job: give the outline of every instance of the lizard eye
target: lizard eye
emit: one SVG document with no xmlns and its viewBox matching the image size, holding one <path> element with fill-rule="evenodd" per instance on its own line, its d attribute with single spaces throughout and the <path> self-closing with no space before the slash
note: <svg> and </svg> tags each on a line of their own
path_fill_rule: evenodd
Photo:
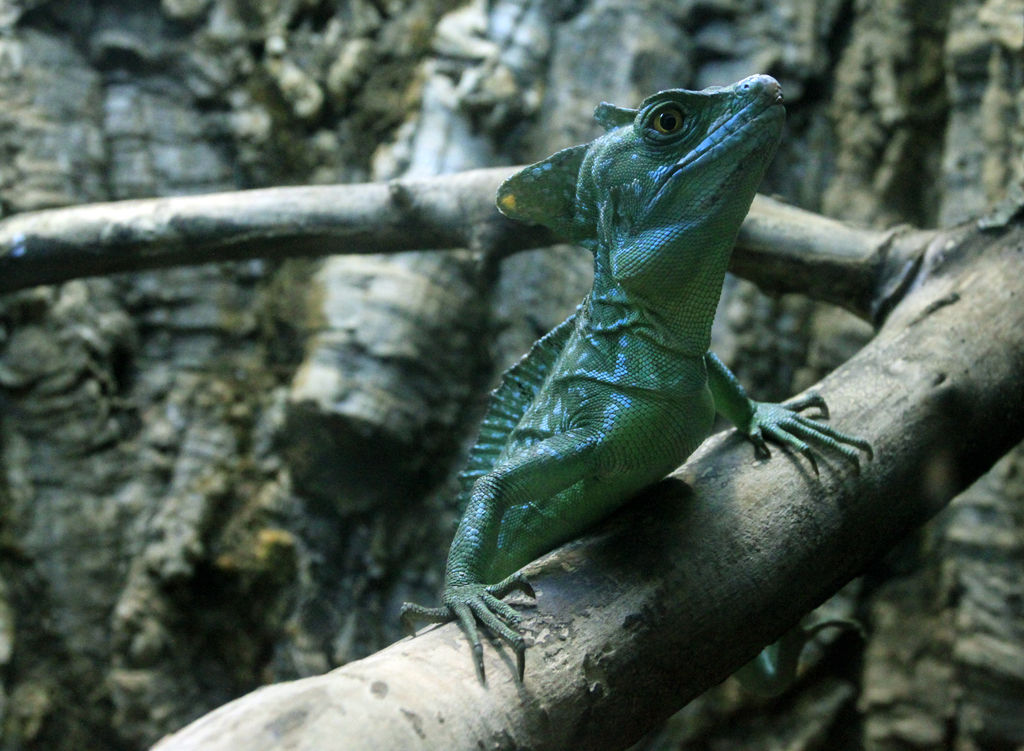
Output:
<svg viewBox="0 0 1024 751">
<path fill-rule="evenodd" d="M 658 110 L 653 114 L 648 122 L 648 127 L 653 129 L 660 134 L 668 135 L 678 132 L 682 127 L 684 123 L 684 116 L 680 109 L 675 105 L 671 105 Z"/>
</svg>

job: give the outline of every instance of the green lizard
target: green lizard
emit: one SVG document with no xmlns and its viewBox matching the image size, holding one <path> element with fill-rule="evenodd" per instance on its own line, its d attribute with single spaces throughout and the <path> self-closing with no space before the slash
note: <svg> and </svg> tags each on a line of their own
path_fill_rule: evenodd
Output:
<svg viewBox="0 0 1024 751">
<path fill-rule="evenodd" d="M 771 77 L 758 74 L 726 87 L 694 91 L 670 89 L 647 98 L 636 111 L 602 102 L 594 115 L 607 132 L 590 143 L 565 149 L 509 177 L 498 190 L 497 205 L 510 218 L 544 225 L 591 250 L 595 256 L 594 286 L 573 315 L 538 341 L 520 362 L 507 371 L 494 393 L 461 479 L 465 510 L 449 552 L 441 608 L 403 604 L 402 620 L 459 621 L 473 646 L 478 676 L 483 680 L 482 648 L 477 620 L 512 646 L 522 680 L 525 650 L 518 612 L 500 599 L 515 589 L 535 596 L 520 567 L 576 535 L 679 466 L 708 436 L 717 410 L 751 439 L 760 455 L 768 455 L 766 437 L 801 452 L 818 472 L 811 445 L 825 446 L 859 462 L 858 448 L 870 452 L 869 444 L 798 413 L 811 406 L 826 410 L 823 398 L 812 394 L 783 405 L 753 401 L 709 347 L 712 322 L 736 235 L 780 138 L 784 115 L 780 85 Z"/>
</svg>

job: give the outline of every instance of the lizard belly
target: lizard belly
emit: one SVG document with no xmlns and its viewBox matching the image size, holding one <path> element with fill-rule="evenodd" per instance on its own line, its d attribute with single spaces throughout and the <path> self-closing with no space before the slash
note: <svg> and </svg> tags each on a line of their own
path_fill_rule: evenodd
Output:
<svg viewBox="0 0 1024 751">
<path fill-rule="evenodd" d="M 623 504 L 640 490 L 660 480 L 679 466 L 709 433 L 714 417 L 714 403 L 706 386 L 684 395 L 633 393 L 615 386 L 606 395 L 591 382 L 587 387 L 588 398 L 584 403 L 565 398 L 573 392 L 566 390 L 557 406 L 540 399 L 535 404 L 544 420 L 531 420 L 529 411 L 511 435 L 500 463 L 515 463 L 517 456 L 537 443 L 561 433 L 600 429 L 600 447 L 587 473 L 550 497 L 530 499 L 507 508 L 501 517 L 495 553 L 488 566 L 487 581 L 498 581 L 561 543 L 574 538 Z"/>
</svg>

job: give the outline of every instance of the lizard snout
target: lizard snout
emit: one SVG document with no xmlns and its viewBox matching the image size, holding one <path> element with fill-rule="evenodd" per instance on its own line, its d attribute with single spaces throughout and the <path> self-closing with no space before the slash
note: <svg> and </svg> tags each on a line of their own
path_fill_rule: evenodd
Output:
<svg viewBox="0 0 1024 751">
<path fill-rule="evenodd" d="M 752 94 L 772 103 L 782 103 L 783 99 L 782 88 L 778 81 L 771 76 L 764 74 L 757 74 L 746 78 L 736 84 L 737 90 L 744 94 Z"/>
</svg>

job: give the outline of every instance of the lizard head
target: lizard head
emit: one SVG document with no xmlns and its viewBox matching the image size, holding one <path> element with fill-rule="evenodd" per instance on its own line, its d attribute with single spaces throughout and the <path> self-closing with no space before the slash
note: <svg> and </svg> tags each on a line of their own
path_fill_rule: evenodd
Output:
<svg viewBox="0 0 1024 751">
<path fill-rule="evenodd" d="M 655 93 L 634 110 L 603 103 L 596 108 L 595 117 L 607 132 L 590 143 L 565 149 L 511 176 L 498 190 L 498 209 L 514 219 L 546 225 L 565 237 L 592 246 L 600 237 L 619 244 L 623 235 L 650 232 L 671 233 L 705 225 L 709 232 L 721 232 L 721 226 L 738 228 L 778 144 L 784 116 L 780 86 L 772 77 L 761 75 L 747 78 L 732 85 L 696 91 L 673 89 Z"/>
</svg>

